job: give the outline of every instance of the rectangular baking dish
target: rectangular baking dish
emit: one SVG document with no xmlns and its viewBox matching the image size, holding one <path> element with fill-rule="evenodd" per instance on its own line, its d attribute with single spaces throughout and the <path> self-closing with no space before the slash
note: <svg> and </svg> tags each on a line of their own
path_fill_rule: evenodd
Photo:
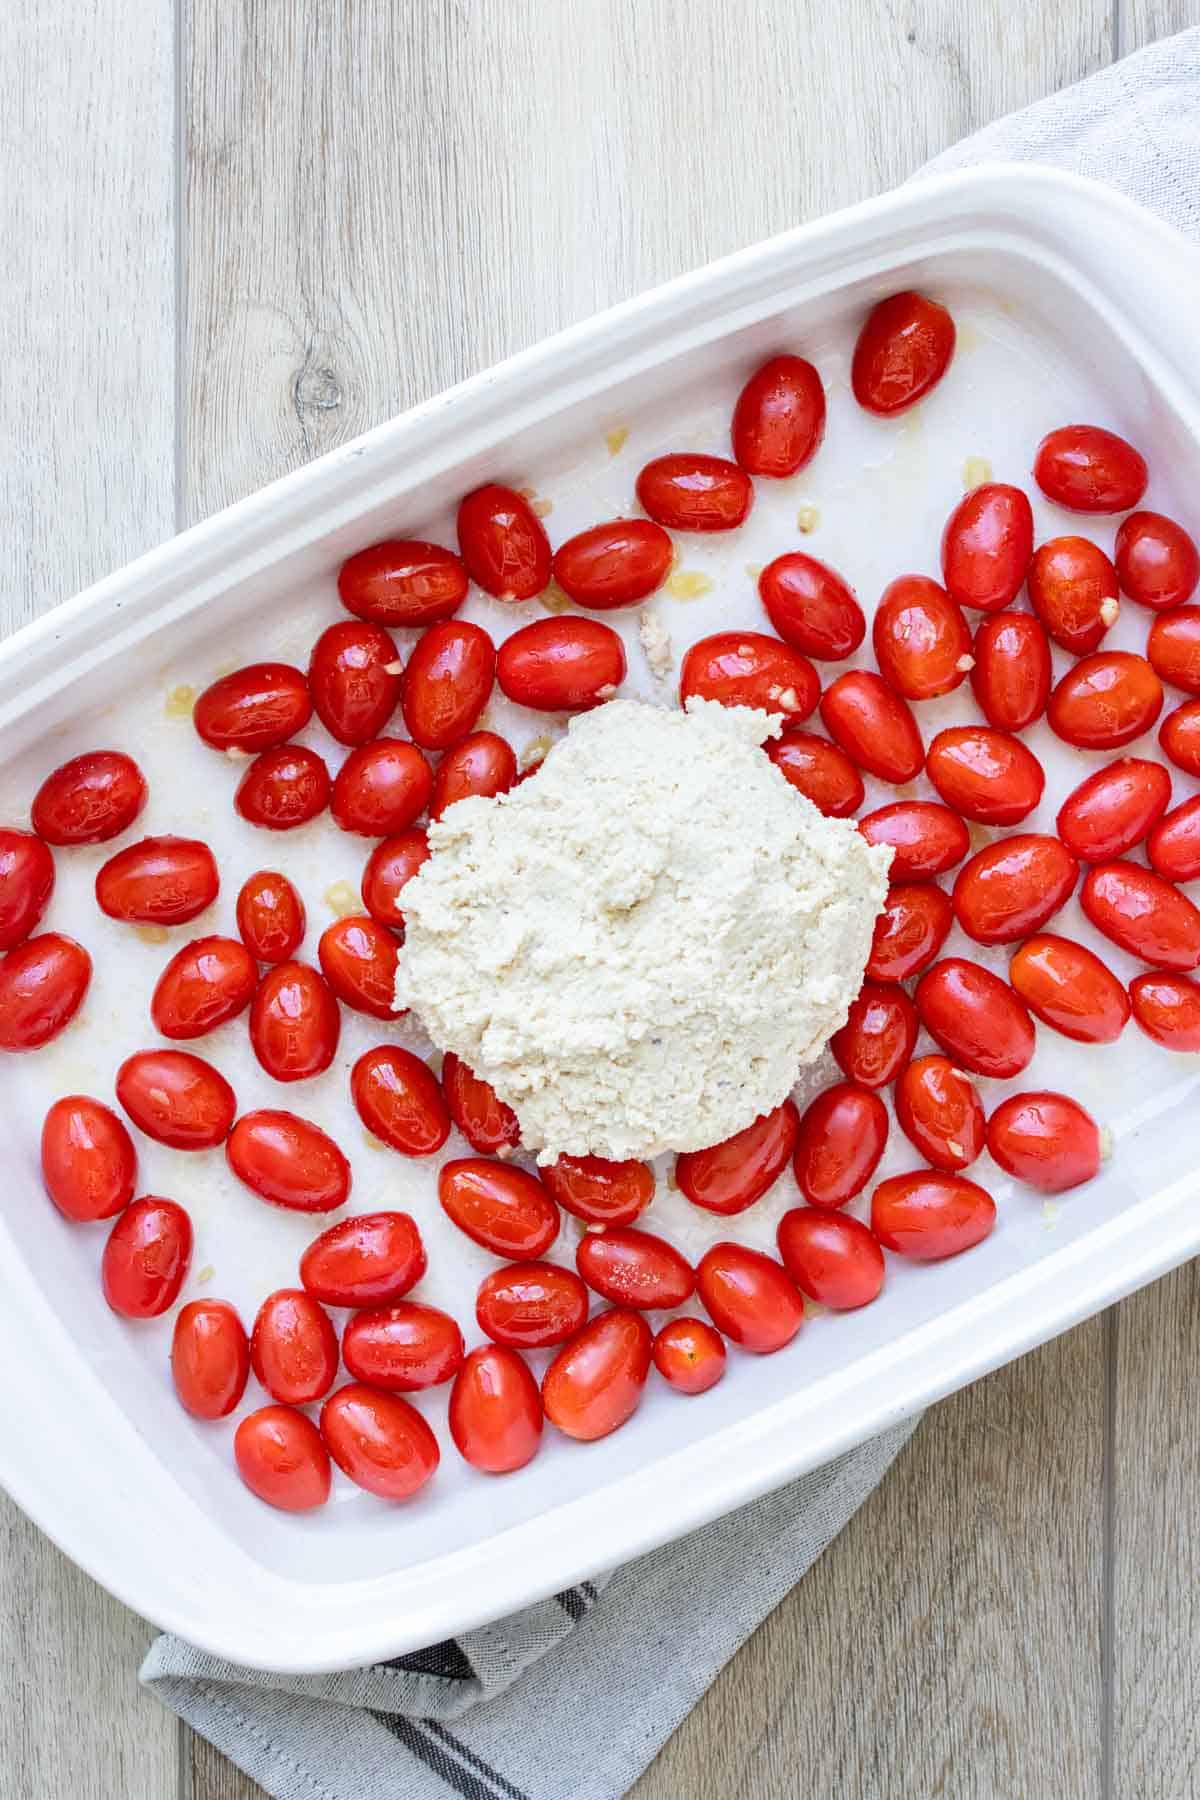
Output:
<svg viewBox="0 0 1200 1800">
<path fill-rule="evenodd" d="M 1098 1181 L 1052 1210 L 997 1184 L 1002 1224 L 986 1245 L 944 1266 L 894 1270 L 882 1302 L 852 1318 L 814 1318 L 787 1353 L 762 1360 L 732 1355 L 728 1378 L 701 1402 L 655 1391 L 623 1432 L 587 1448 L 554 1441 L 524 1474 L 495 1483 L 443 1460 L 442 1491 L 396 1510 L 361 1496 L 308 1520 L 273 1514 L 242 1492 L 228 1467 L 228 1436 L 207 1439 L 170 1396 L 163 1335 L 139 1334 L 108 1316 L 96 1291 L 97 1237 L 66 1226 L 44 1201 L 36 1168 L 37 1124 L 49 1096 L 36 1058 L 8 1059 L 0 1092 L 9 1168 L 0 1198 L 0 1247 L 7 1278 L 0 1324 L 0 1480 L 33 1519 L 82 1566 L 139 1613 L 226 1659 L 301 1672 L 362 1664 L 443 1638 L 593 1575 L 774 1488 L 1037 1344 L 1191 1256 L 1200 1245 L 1196 1061 L 1158 1052 L 1131 1029 L 1101 1078 L 1118 1151 Z M 125 705 L 194 668 L 214 671 L 257 641 L 260 655 L 300 654 L 306 630 L 337 615 L 331 579 L 346 553 L 385 535 L 448 535 L 455 498 L 484 478 L 523 480 L 566 495 L 553 535 L 629 504 L 630 469 L 580 480 L 578 446 L 629 428 L 633 446 L 674 447 L 672 420 L 696 420 L 706 448 L 743 376 L 771 350 L 829 344 L 834 364 L 872 300 L 909 284 L 979 300 L 991 336 L 958 431 L 950 412 L 915 414 L 878 511 L 860 518 L 846 470 L 821 494 L 817 468 L 763 505 L 763 543 L 813 490 L 843 541 L 862 536 L 861 590 L 897 571 L 895 538 L 919 527 L 928 565 L 965 456 L 1038 438 L 1036 358 L 1098 417 L 1152 450 L 1155 505 L 1200 490 L 1200 389 L 1188 301 L 1200 283 L 1200 255 L 1168 229 L 1107 189 L 1042 169 L 1000 166 L 930 180 L 770 240 L 563 333 L 266 488 L 103 581 L 0 646 L 0 814 L 16 813 L 36 774 L 103 736 L 118 743 Z M 246 1260 L 261 1285 L 286 1283 L 311 1226 L 273 1213 L 245 1225 Z M 685 552 L 715 572 L 716 586 L 681 631 L 713 630 L 750 546 Z M 1007 318 L 1024 333 L 1025 384 L 1009 393 L 994 373 Z M 877 427 L 866 425 L 844 468 L 883 466 Z M 210 794 L 193 792 L 187 809 L 148 818 L 148 830 L 208 814 Z M 219 1241 L 230 1191 L 217 1184 L 199 1209 Z M 66 929 L 95 863 L 58 899 L 51 923 Z M 92 1078 L 70 1045 L 50 1068 L 54 1080 Z M 460 1303 L 484 1266 L 467 1247 Z M 1047 1045 L 1042 1084 L 1050 1084 L 1059 1048 Z M 393 1175 L 405 1205 L 415 1174 Z M 766 1243 L 780 1205 L 754 1228 Z M 277 865 L 273 841 L 257 860 Z"/>
</svg>

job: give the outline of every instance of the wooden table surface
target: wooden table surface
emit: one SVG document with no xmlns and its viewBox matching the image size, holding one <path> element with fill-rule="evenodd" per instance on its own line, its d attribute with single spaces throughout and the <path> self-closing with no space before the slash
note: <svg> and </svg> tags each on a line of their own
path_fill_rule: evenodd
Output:
<svg viewBox="0 0 1200 1800">
<path fill-rule="evenodd" d="M 6 98 L 0 117 L 0 445 L 0 627 L 15 626 L 156 541 L 469 372 L 648 285 L 793 223 L 887 188 L 965 133 L 1200 17 L 1200 0 L 480 0 L 177 0 L 7 0 L 0 19 Z M 1190 1379 L 1200 1356 L 1200 1275 L 1190 1267 L 940 1406 L 839 1541 L 736 1658 L 635 1789 L 640 1800 L 823 1796 L 1142 1800 L 1200 1794 L 1200 1417 Z M 0 1793 L 4 1800 L 246 1800 L 260 1791 L 136 1688 L 136 1667 L 152 1632 L 67 1563 L 10 1504 L 0 1503 Z"/>
</svg>

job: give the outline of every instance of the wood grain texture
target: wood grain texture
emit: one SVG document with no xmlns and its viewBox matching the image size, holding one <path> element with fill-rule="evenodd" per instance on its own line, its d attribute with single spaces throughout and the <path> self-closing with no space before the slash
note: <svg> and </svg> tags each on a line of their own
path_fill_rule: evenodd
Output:
<svg viewBox="0 0 1200 1800">
<path fill-rule="evenodd" d="M 1127 54 L 1158 39 L 1200 24 L 1200 0 L 1118 0 L 1118 43 L 1120 55 Z"/>
</svg>

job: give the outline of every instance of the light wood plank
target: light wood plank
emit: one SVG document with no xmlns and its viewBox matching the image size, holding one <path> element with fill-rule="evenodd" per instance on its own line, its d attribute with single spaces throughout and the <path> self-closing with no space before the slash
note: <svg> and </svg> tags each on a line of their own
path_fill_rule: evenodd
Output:
<svg viewBox="0 0 1200 1800">
<path fill-rule="evenodd" d="M 1200 24 L 1200 0 L 1119 0 L 1119 50 L 1123 56 L 1158 39 Z"/>
</svg>

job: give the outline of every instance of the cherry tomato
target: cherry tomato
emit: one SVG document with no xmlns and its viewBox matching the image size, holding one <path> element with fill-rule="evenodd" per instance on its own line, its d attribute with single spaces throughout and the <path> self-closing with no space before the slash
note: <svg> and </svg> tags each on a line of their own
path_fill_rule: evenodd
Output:
<svg viewBox="0 0 1200 1800">
<path fill-rule="evenodd" d="M 1188 605 L 1157 615 L 1153 620 L 1147 641 L 1146 656 L 1161 679 L 1193 695 L 1200 695 L 1200 606 Z"/>
<path fill-rule="evenodd" d="M 591 1288 L 615 1305 L 632 1307 L 636 1310 L 671 1309 L 684 1303 L 694 1291 L 695 1277 L 692 1267 L 676 1248 L 663 1238 L 635 1228 L 615 1226 L 584 1234 L 576 1248 L 576 1263 L 579 1273 Z"/>
<path fill-rule="evenodd" d="M 803 1294 L 835 1311 L 856 1309 L 875 1300 L 883 1286 L 885 1261 L 880 1245 L 868 1227 L 852 1216 L 837 1216 L 816 1208 L 793 1208 L 782 1216 L 777 1231 L 778 1250 L 786 1270 Z"/>
<path fill-rule="evenodd" d="M 1027 614 L 1002 611 L 984 617 L 976 632 L 973 648 L 975 665 L 971 673 L 972 691 L 990 726 L 1012 733 L 1019 732 L 1044 714 L 1053 679 L 1051 654 L 1045 632 L 1037 619 Z"/>
<path fill-rule="evenodd" d="M 1114 651 L 1093 654 L 1082 659 L 1060 679 L 1051 693 L 1047 716 L 1052 729 L 1064 740 L 1083 749 L 1119 748 L 1150 729 L 1158 718 L 1163 702 L 1163 690 L 1157 674 L 1143 657 L 1126 652 Z"/>
<path fill-rule="evenodd" d="M 623 642 L 612 628 L 597 620 L 565 615 L 539 620 L 516 631 L 500 647 L 497 662 L 497 680 L 506 697 L 535 711 L 586 711 L 613 696 L 627 673 Z"/>
<path fill-rule="evenodd" d="M 542 1256 L 558 1235 L 560 1220 L 557 1205 L 537 1177 L 520 1168 L 479 1158 L 448 1161 L 439 1173 L 438 1199 L 451 1221 L 473 1241 L 501 1257 L 528 1261 Z"/>
<path fill-rule="evenodd" d="M 956 1255 L 978 1244 L 992 1232 L 996 1215 L 995 1203 L 985 1189 L 960 1174 L 924 1171 L 889 1178 L 876 1187 L 871 1204 L 871 1228 L 884 1247 L 914 1260 L 933 1261 Z"/>
<path fill-rule="evenodd" d="M 910 1060 L 919 1026 L 915 1009 L 907 993 L 897 985 L 867 981 L 850 1007 L 846 1023 L 830 1040 L 830 1048 L 845 1077 L 866 1088 L 877 1089 L 892 1083 Z"/>
<path fill-rule="evenodd" d="M 198 1038 L 244 1011 L 250 1005 L 258 983 L 258 969 L 242 941 L 216 936 L 198 938 L 177 952 L 165 967 L 155 987 L 151 1002 L 151 1015 L 156 1028 L 165 1037 L 180 1040 Z"/>
<path fill-rule="evenodd" d="M 172 1200 L 149 1196 L 135 1200 L 119 1215 L 106 1241 L 101 1260 L 101 1282 L 105 1299 L 112 1310 L 127 1318 L 152 1318 L 168 1310 L 177 1297 L 187 1273 L 192 1251 L 192 1228 L 188 1214 Z"/>
<path fill-rule="evenodd" d="M 994 825 L 1011 825 L 1022 821 L 1039 804 L 1045 785 L 1044 771 L 1036 756 L 1016 738 L 990 727 L 973 726 L 952 727 L 938 733 L 929 747 L 925 771 L 944 801 L 963 818 Z"/>
<path fill-rule="evenodd" d="M 190 1302 L 182 1308 L 175 1322 L 171 1352 L 171 1370 L 176 1393 L 186 1412 L 205 1421 L 227 1417 L 239 1404 L 246 1386 L 250 1368 L 248 1338 L 236 1311 L 228 1301 L 209 1299 Z"/>
<path fill-rule="evenodd" d="M 394 712 L 401 693 L 400 658 L 394 641 L 382 627 L 368 622 L 341 621 L 327 628 L 318 638 L 311 653 L 308 678 L 313 704 L 322 724 L 338 742 L 350 746 L 363 745 L 381 734 Z"/>
<path fill-rule="evenodd" d="M 176 1149 L 201 1151 L 219 1146 L 228 1137 L 237 1109 L 236 1093 L 218 1069 L 188 1051 L 154 1049 L 134 1053 L 121 1064 L 116 1074 L 115 1093 L 121 1106 L 144 1135 Z"/>
<path fill-rule="evenodd" d="M 1159 1045 L 1176 1052 L 1200 1052 L 1200 985 L 1181 976 L 1157 973 L 1139 975 L 1130 984 L 1129 992 L 1134 1018 L 1143 1032 Z"/>
<path fill-rule="evenodd" d="M 341 917 L 326 928 L 319 941 L 318 957 L 326 981 L 338 999 L 354 1010 L 381 1019 L 390 1020 L 395 1017 L 394 995 L 399 946 L 396 939 L 387 928 L 368 916 Z"/>
<path fill-rule="evenodd" d="M 147 783 L 135 761 L 123 752 L 101 750 L 78 755 L 51 773 L 37 790 L 31 809 L 32 826 L 39 838 L 52 845 L 75 845 L 107 841 L 127 829 L 144 808 L 148 795 Z"/>
<path fill-rule="evenodd" d="M 356 1062 L 351 1072 L 351 1095 L 358 1114 L 369 1131 L 398 1152 L 411 1156 L 427 1156 L 439 1150 L 449 1136 L 451 1121 L 437 1078 L 422 1059 L 398 1045 L 385 1044 L 366 1051 Z"/>
<path fill-rule="evenodd" d="M 429 812 L 432 819 L 440 819 L 448 807 L 467 797 L 491 797 L 506 792 L 516 784 L 518 772 L 516 758 L 511 746 L 494 732 L 478 731 L 468 735 L 442 756 L 435 771 Z"/>
<path fill-rule="evenodd" d="M 769 359 L 749 379 L 736 402 L 730 430 L 735 460 L 748 474 L 782 479 L 794 475 L 812 459 L 824 436 L 826 408 L 824 389 L 819 375 L 812 363 L 793 355 L 782 354 Z"/>
<path fill-rule="evenodd" d="M 326 1306 L 360 1308 L 390 1304 L 404 1297 L 426 1272 L 427 1260 L 419 1229 L 410 1215 L 393 1210 L 356 1215 L 333 1224 L 310 1243 L 300 1259 L 299 1272 L 303 1288 Z"/>
<path fill-rule="evenodd" d="M 219 875 L 213 854 L 205 843 L 172 836 L 148 837 L 117 852 L 102 866 L 95 879 L 96 898 L 101 910 L 109 916 L 124 921 L 171 925 L 188 922 L 214 902 L 219 889 Z"/>
<path fill-rule="evenodd" d="M 315 1299 L 302 1289 L 280 1289 L 268 1296 L 257 1311 L 250 1339 L 250 1358 L 255 1377 L 272 1398 L 286 1404 L 301 1405 L 320 1399 L 331 1388 L 338 1369 L 338 1340 L 329 1316 Z"/>
<path fill-rule="evenodd" d="M 7 951 L 23 941 L 37 925 L 49 902 L 55 883 L 55 867 L 51 852 L 39 838 L 25 832 L 0 828 L 0 951 Z"/>
<path fill-rule="evenodd" d="M 265 829 L 281 831 L 299 827 L 316 817 L 328 805 L 331 783 L 326 763 L 316 752 L 304 746 L 289 745 L 261 753 L 247 768 L 236 791 L 234 805 L 239 814 L 249 822 Z"/>
<path fill-rule="evenodd" d="M 1025 1183 L 1046 1193 L 1057 1193 L 1078 1186 L 1096 1176 L 1101 1162 L 1101 1137 L 1094 1119 L 1074 1100 L 1060 1093 L 1033 1091 L 1010 1096 L 995 1109 L 988 1122 L 987 1141 L 990 1154 L 1003 1170 Z"/>
<path fill-rule="evenodd" d="M 724 1216 L 743 1212 L 761 1198 L 774 1184 L 794 1152 L 799 1122 L 797 1110 L 792 1100 L 788 1099 L 721 1143 L 702 1150 L 682 1153 L 676 1158 L 675 1173 L 678 1187 L 693 1204 Z"/>
<path fill-rule="evenodd" d="M 388 628 L 424 627 L 452 617 L 465 600 L 469 587 L 465 565 L 456 554 L 441 545 L 421 540 L 386 540 L 354 554 L 343 564 L 338 577 L 339 596 L 346 609 L 360 619 Z"/>
<path fill-rule="evenodd" d="M 584 530 L 560 546 L 553 559 L 553 574 L 561 590 L 579 605 L 592 610 L 607 610 L 637 603 L 658 589 L 669 571 L 674 553 L 673 542 L 661 526 L 644 519 L 620 519 Z"/>
<path fill-rule="evenodd" d="M 390 837 L 409 828 L 429 803 L 433 788 L 433 775 L 429 764 L 418 748 L 404 740 L 380 738 L 351 752 L 339 771 L 332 788 L 331 809 L 335 821 L 342 830 L 369 837 Z"/>
<path fill-rule="evenodd" d="M 283 874 L 263 870 L 251 875 L 240 889 L 236 905 L 237 926 L 244 943 L 258 962 L 278 963 L 290 960 L 305 935 L 306 915 L 300 895 Z"/>
<path fill-rule="evenodd" d="M 1119 947 L 1148 964 L 1186 973 L 1200 965 L 1200 912 L 1190 899 L 1156 873 L 1130 862 L 1116 861 L 1089 869 L 1081 891 L 1081 906 L 1092 924 Z"/>
<path fill-rule="evenodd" d="M 828 1209 L 840 1208 L 863 1189 L 880 1161 L 887 1141 L 889 1126 L 887 1109 L 877 1094 L 848 1082 L 834 1084 L 815 1097 L 800 1118 L 793 1161 L 794 1176 L 803 1195 L 812 1206 Z"/>
<path fill-rule="evenodd" d="M 776 558 L 762 570 L 758 582 L 759 594 L 773 628 L 785 642 L 805 655 L 823 660 L 842 660 L 856 650 L 865 638 L 866 624 L 862 609 L 849 585 L 833 569 L 802 552 L 788 552 Z"/>
<path fill-rule="evenodd" d="M 486 1276 L 477 1293 L 476 1318 L 485 1335 L 497 1343 L 528 1349 L 556 1346 L 574 1335 L 586 1323 L 589 1300 L 584 1282 L 576 1272 L 544 1262 L 535 1261 L 508 1264 Z"/>
<path fill-rule="evenodd" d="M 441 1078 L 442 1090 L 451 1119 L 473 1149 L 485 1156 L 495 1156 L 519 1143 L 520 1129 L 516 1115 L 510 1107 L 497 1096 L 490 1084 L 475 1075 L 463 1061 L 450 1052 L 445 1052 L 443 1059 Z"/>
<path fill-rule="evenodd" d="M 337 1145 L 315 1124 L 285 1110 L 261 1109 L 240 1116 L 226 1142 L 226 1159 L 235 1176 L 267 1202 L 290 1210 L 308 1213 L 330 1212 L 346 1202 L 351 1188 L 351 1167 Z"/>
<path fill-rule="evenodd" d="M 615 1308 L 597 1315 L 577 1335 L 560 1349 L 543 1377 L 542 1394 L 545 1416 L 564 1434 L 581 1441 L 593 1441 L 607 1435 L 626 1422 L 639 1405 L 650 1367 L 652 1335 L 640 1313 Z"/>
<path fill-rule="evenodd" d="M 465 621 L 453 621 L 427 628 L 411 653 L 402 678 L 401 703 L 404 720 L 413 742 L 428 750 L 445 751 L 472 731 L 492 691 L 496 664 L 496 649 L 489 634 L 480 627 Z"/>
<path fill-rule="evenodd" d="M 866 967 L 866 976 L 877 982 L 901 982 L 920 972 L 937 956 L 954 922 L 954 909 L 948 895 L 934 884 L 923 882 L 890 886 L 883 909 L 876 921 L 871 950 Z"/>
<path fill-rule="evenodd" d="M 550 582 L 552 558 L 544 527 L 526 499 L 510 488 L 494 483 L 482 486 L 466 496 L 459 505 L 457 525 L 460 550 L 470 576 L 485 591 L 503 601 L 524 601 L 538 596 Z"/>
<path fill-rule="evenodd" d="M 1152 511 L 1137 511 L 1122 521 L 1116 536 L 1115 557 L 1121 588 L 1133 601 L 1156 610 L 1174 608 L 1189 600 L 1200 582 L 1200 551 L 1189 533 L 1174 520 Z"/>
<path fill-rule="evenodd" d="M 107 1106 L 87 1096 L 73 1095 L 57 1099 L 47 1111 L 41 1133 L 41 1167 L 45 1190 L 58 1210 L 70 1220 L 84 1222 L 111 1218 L 121 1212 L 133 1197 L 137 1176 L 137 1158 L 132 1139 L 122 1121 Z"/>
<path fill-rule="evenodd" d="M 269 662 L 250 665 L 218 679 L 199 696 L 193 710 L 193 723 L 200 738 L 215 749 L 255 753 L 284 744 L 307 724 L 313 711 L 307 680 L 301 671 L 285 663 Z"/>
<path fill-rule="evenodd" d="M 412 1392 L 450 1380 L 461 1366 L 464 1353 L 463 1336 L 456 1321 L 443 1310 L 407 1299 L 393 1305 L 355 1313 L 343 1333 L 342 1354 L 347 1369 L 355 1378 L 387 1391 Z"/>
<path fill-rule="evenodd" d="M 1032 1058 L 1036 1040 L 1035 1028 L 1025 1005 L 1009 985 L 988 969 L 953 956 L 941 961 L 923 975 L 914 994 L 922 1025 L 949 1056 L 972 1073 L 1003 1079 L 1020 1073 Z"/>
<path fill-rule="evenodd" d="M 1200 878 L 1200 795 L 1195 795 L 1168 813 L 1154 826 L 1147 841 L 1147 855 L 1152 868 L 1165 879 L 1175 882 L 1185 882 Z"/>
<path fill-rule="evenodd" d="M 307 1080 L 323 1072 L 333 1061 L 340 1035 L 340 1014 L 337 1002 L 321 974 L 304 963 L 290 962 L 271 968 L 262 979 L 252 1001 L 249 1023 L 250 1040 L 256 1058 L 268 1074 L 280 1082 Z"/>
<path fill-rule="evenodd" d="M 437 1469 L 441 1454 L 432 1430 L 417 1408 L 397 1395 L 380 1392 L 364 1384 L 350 1382 L 326 1399 L 320 1415 L 321 1432 L 327 1449 L 342 1472 L 359 1487 L 382 1498 L 395 1501 L 407 1500 L 427 1483 Z"/>
<path fill-rule="evenodd" d="M 1049 499 L 1070 510 L 1091 513 L 1116 513 L 1135 507 L 1143 496 L 1149 479 L 1146 463 L 1137 450 L 1124 439 L 1100 427 L 1073 423 L 1050 432 L 1039 444 L 1032 472 L 1039 486 Z"/>
<path fill-rule="evenodd" d="M 1033 521 L 1029 500 L 1022 490 L 1005 484 L 985 483 L 967 493 L 949 516 L 942 538 L 942 567 L 944 584 L 954 602 L 989 613 L 1008 608 L 1024 583 L 1033 552 Z"/>
<path fill-rule="evenodd" d="M 451 1390 L 448 1419 L 451 1435 L 464 1461 L 488 1474 L 505 1474 L 525 1466 L 539 1450 L 543 1427 L 543 1406 L 537 1382 L 518 1352 L 500 1345 L 478 1346 L 467 1356 Z"/>
<path fill-rule="evenodd" d="M 726 705 L 752 707 L 783 714 L 788 723 L 799 723 L 812 713 L 820 696 L 820 680 L 814 667 L 804 656 L 779 640 L 760 633 L 721 632 L 705 638 L 690 647 L 683 658 L 679 692 L 681 705 L 694 695 Z"/>
<path fill-rule="evenodd" d="M 27 939 L 0 958 L 0 1051 L 21 1052 L 39 1048 L 61 1032 L 79 1010 L 91 982 L 92 962 L 86 950 L 73 940 L 57 933 L 47 933 Z"/>
<path fill-rule="evenodd" d="M 900 801 L 885 806 L 865 816 L 859 823 L 859 831 L 869 844 L 890 846 L 894 853 L 889 873 L 893 880 L 924 880 L 948 871 L 962 861 L 971 845 L 967 828 L 957 814 L 939 803 L 923 801 Z"/>
<path fill-rule="evenodd" d="M 928 1163 L 943 1171 L 956 1172 L 970 1165 L 984 1151 L 986 1124 L 982 1102 L 969 1077 L 943 1056 L 934 1054 L 915 1059 L 901 1075 L 895 1089 L 896 1118 L 902 1130 Z"/>
<path fill-rule="evenodd" d="M 652 1167 L 638 1160 L 611 1160 L 589 1155 L 577 1156 L 565 1155 L 541 1172 L 546 1185 L 560 1206 L 585 1223 L 601 1225 L 629 1225 L 642 1213 L 654 1197 L 656 1183 Z"/>
<path fill-rule="evenodd" d="M 322 1506 L 328 1499 L 331 1483 L 330 1459 L 316 1427 L 304 1414 L 284 1405 L 267 1405 L 244 1417 L 234 1435 L 234 1455 L 240 1478 L 258 1498 L 282 1511 L 303 1512 Z"/>
<path fill-rule="evenodd" d="M 1049 933 L 1032 936 L 1013 956 L 1009 970 L 1010 983 L 1030 1010 L 1039 1018 L 1070 1039 L 1086 1043 L 1114 1042 L 1126 1025 L 1130 1011 L 1129 1000 L 1121 983 L 1091 950 L 1070 940 Z"/>
<path fill-rule="evenodd" d="M 1119 615 L 1117 572 L 1109 558 L 1096 544 L 1079 536 L 1062 536 L 1039 546 L 1028 569 L 1028 590 L 1031 603 L 1051 639 L 1078 656 L 1094 651 Z"/>
<path fill-rule="evenodd" d="M 730 460 L 700 453 L 689 452 L 660 456 L 644 466 L 636 481 L 637 499 L 651 519 L 667 529 L 708 533 L 732 529 L 744 523 L 753 503 L 753 487 L 746 473 Z"/>
<path fill-rule="evenodd" d="M 904 700 L 894 693 L 877 673 L 857 669 L 839 676 L 826 690 L 820 702 L 821 717 L 830 735 L 847 756 L 861 769 L 892 785 L 902 785 L 914 779 L 924 765 L 924 747 L 916 720 Z"/>
<path fill-rule="evenodd" d="M 873 645 L 877 664 L 888 685 L 909 700 L 924 700 L 948 693 L 960 685 L 973 665 L 971 638 L 961 609 L 938 583 L 920 575 L 904 575 L 892 581 L 883 592 L 873 620 Z"/>
<path fill-rule="evenodd" d="M 1163 722 L 1158 735 L 1160 745 L 1171 762 L 1185 773 L 1195 776 L 1200 775 L 1200 700 L 1190 700 L 1172 711 Z"/>
<path fill-rule="evenodd" d="M 864 801 L 865 789 L 859 772 L 842 750 L 823 737 L 792 728 L 765 745 L 767 755 L 789 783 L 806 797 L 827 817 L 844 818 L 852 816 Z"/>
<path fill-rule="evenodd" d="M 697 1288 L 700 1300 L 723 1335 L 753 1354 L 769 1354 L 783 1348 L 797 1334 L 804 1317 L 804 1302 L 791 1276 L 779 1262 L 761 1252 L 735 1242 L 722 1241 L 708 1249 L 697 1268 Z"/>
<path fill-rule="evenodd" d="M 689 1316 L 668 1321 L 659 1331 L 652 1342 L 652 1356 L 655 1367 L 666 1382 L 678 1392 L 688 1395 L 702 1394 L 717 1384 L 725 1373 L 727 1356 L 723 1338 L 711 1325 L 697 1318 Z"/>
<path fill-rule="evenodd" d="M 1170 800 L 1171 783 L 1169 774 L 1159 763 L 1133 758 L 1121 758 L 1090 775 L 1071 792 L 1060 809 L 1057 821 L 1060 838 L 1077 856 L 1090 863 L 1117 858 L 1142 840 L 1163 814 Z"/>
<path fill-rule="evenodd" d="M 414 826 L 382 841 L 372 852 L 365 866 L 361 884 L 362 899 L 368 913 L 381 924 L 394 928 L 404 926 L 404 916 L 399 900 L 400 890 L 419 870 L 430 855 L 426 829 Z M 437 806 L 437 780 L 435 775 L 433 816 L 440 816 Z"/>
<path fill-rule="evenodd" d="M 1037 834 L 1013 834 L 980 850 L 962 868 L 954 886 L 953 909 L 963 930 L 979 944 L 1012 943 L 1040 929 L 1069 899 L 1079 878 L 1079 864 L 1073 852 L 1055 837 Z"/>
<path fill-rule="evenodd" d="M 943 306 L 910 289 L 881 300 L 869 314 L 857 338 L 852 365 L 852 386 L 856 400 L 868 411 L 889 417 L 916 403 L 940 381 L 950 363 L 955 347 L 955 329 L 952 317 Z"/>
</svg>

